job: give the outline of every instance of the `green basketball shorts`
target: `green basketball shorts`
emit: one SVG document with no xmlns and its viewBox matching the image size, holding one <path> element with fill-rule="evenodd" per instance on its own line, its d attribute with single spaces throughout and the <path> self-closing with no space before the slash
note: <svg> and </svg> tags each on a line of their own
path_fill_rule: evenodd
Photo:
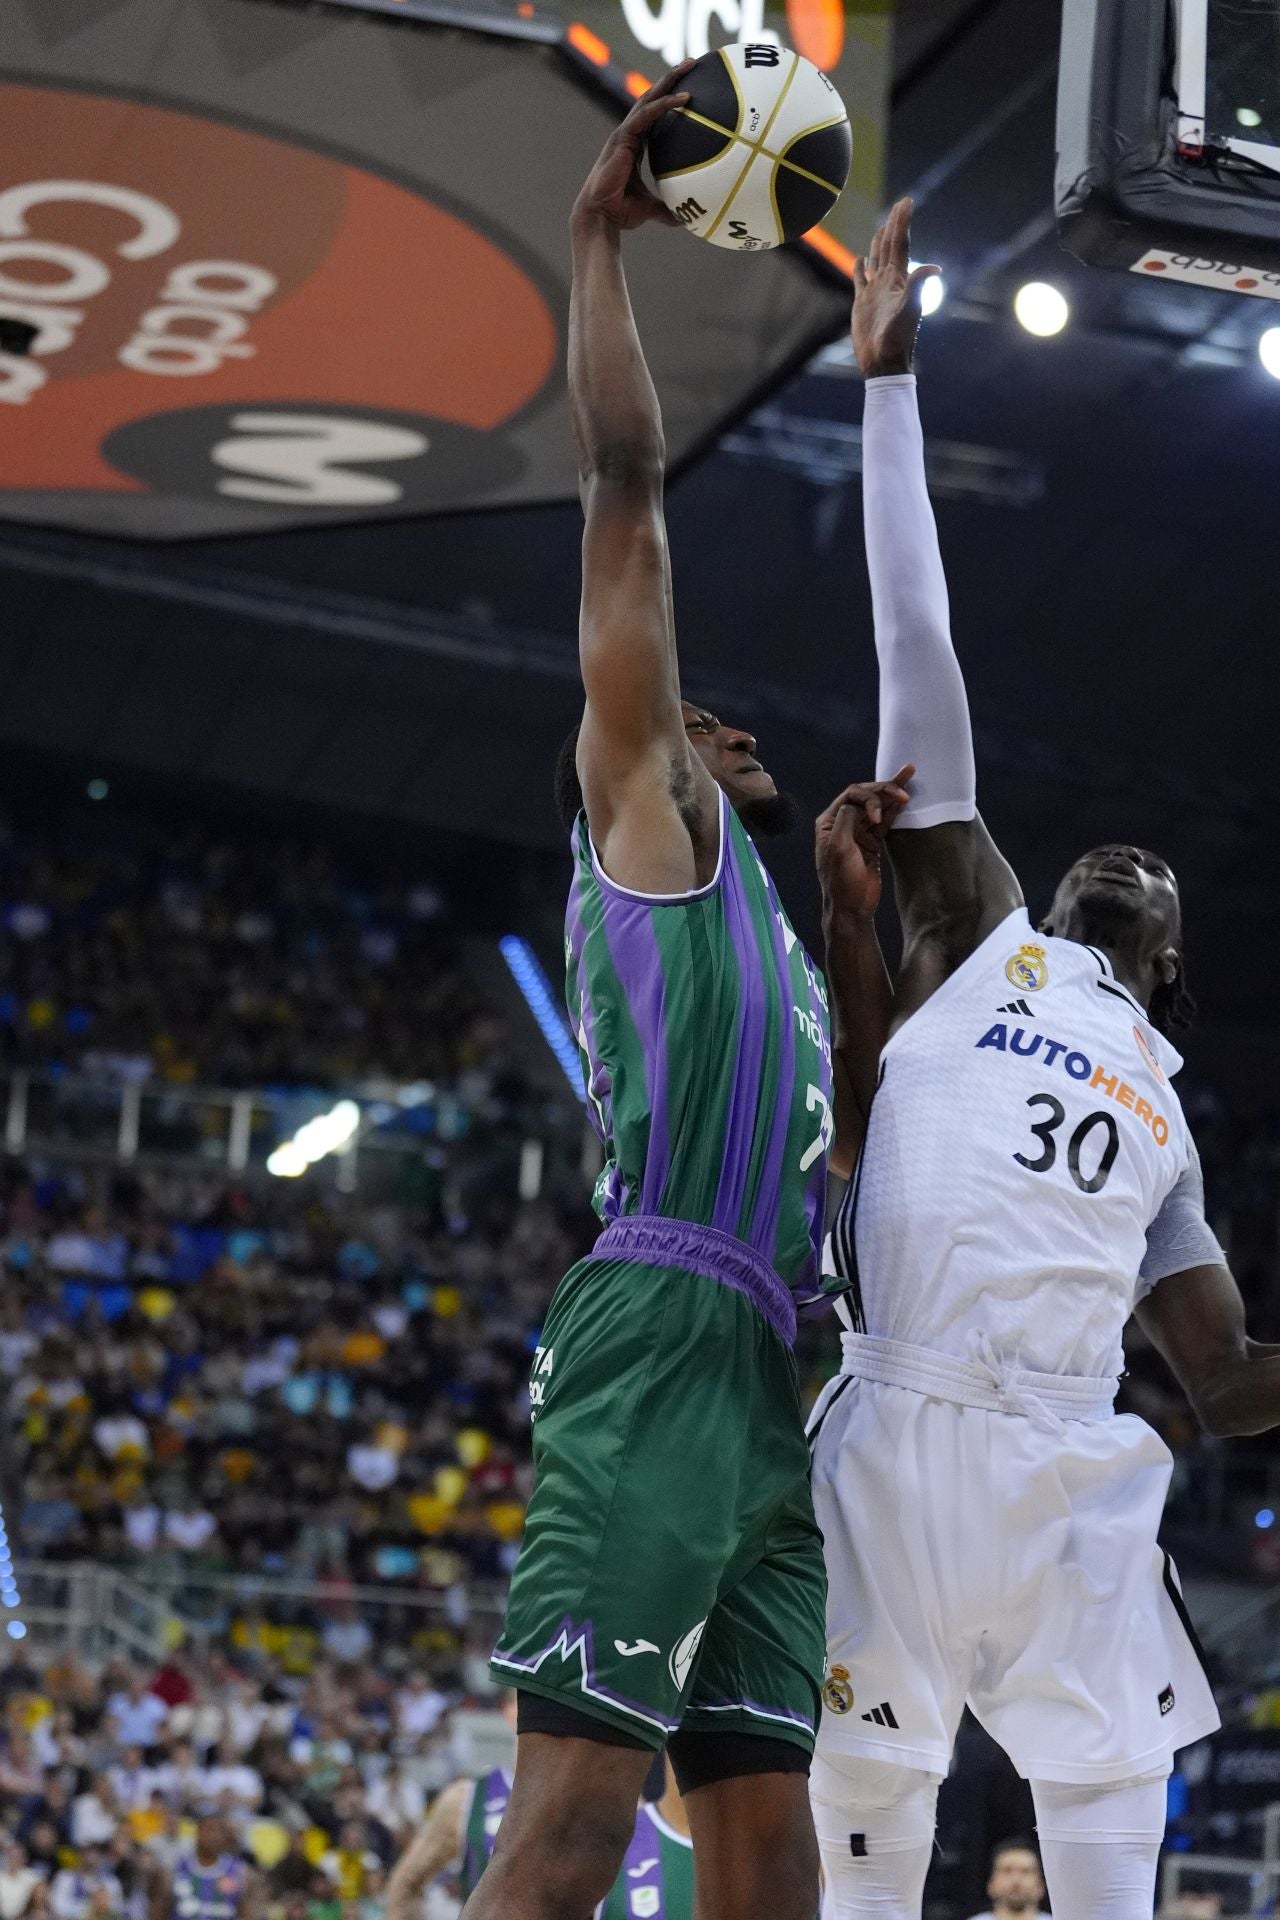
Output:
<svg viewBox="0 0 1280 1920">
<path fill-rule="evenodd" d="M 552 1301 L 531 1374 L 535 1482 L 504 1628 L 490 1668 L 495 1681 L 561 1702 L 658 1747 L 675 1728 L 769 1734 L 812 1750 L 825 1662 L 825 1576 L 821 1535 L 815 1522 L 794 1362 L 783 1333 L 794 1311 L 778 1277 L 737 1241 L 682 1222 L 620 1222 L 593 1255 L 570 1271 Z M 678 1254 L 686 1265 L 598 1255 L 621 1242 L 631 1250 Z"/>
</svg>

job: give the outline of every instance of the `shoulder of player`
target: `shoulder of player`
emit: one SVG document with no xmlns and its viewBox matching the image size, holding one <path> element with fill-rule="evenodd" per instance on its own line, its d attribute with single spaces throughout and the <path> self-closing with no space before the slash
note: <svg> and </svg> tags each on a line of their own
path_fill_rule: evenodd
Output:
<svg viewBox="0 0 1280 1920">
<path fill-rule="evenodd" d="M 666 861 L 650 859 L 656 841 L 642 819 L 630 818 L 624 824 L 616 820 L 608 843 L 597 836 L 593 822 L 580 814 L 581 825 L 575 847 L 578 879 L 588 879 L 605 901 L 644 907 L 683 906 L 714 894 L 720 888 L 732 839 L 731 826 L 734 816 L 727 800 L 710 781 L 714 810 L 696 836 L 684 815 L 673 812 L 686 848 L 693 850 L 696 869 L 693 886 L 673 888 L 655 883 L 665 875 Z M 617 877 L 617 871 L 636 873 L 651 883 L 645 886 Z M 707 874 L 705 881 L 696 879 L 699 871 Z M 575 904 L 571 895 L 570 912 Z"/>
</svg>

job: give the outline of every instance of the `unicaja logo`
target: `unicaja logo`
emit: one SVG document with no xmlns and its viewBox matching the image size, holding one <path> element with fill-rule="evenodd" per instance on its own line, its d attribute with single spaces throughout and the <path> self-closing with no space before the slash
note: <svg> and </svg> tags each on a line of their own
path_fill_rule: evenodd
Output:
<svg viewBox="0 0 1280 1920">
<path fill-rule="evenodd" d="M 698 1623 L 685 1634 L 672 1651 L 669 1661 L 669 1671 L 678 1690 L 683 1690 L 704 1632 L 706 1623 L 705 1619 Z"/>
</svg>

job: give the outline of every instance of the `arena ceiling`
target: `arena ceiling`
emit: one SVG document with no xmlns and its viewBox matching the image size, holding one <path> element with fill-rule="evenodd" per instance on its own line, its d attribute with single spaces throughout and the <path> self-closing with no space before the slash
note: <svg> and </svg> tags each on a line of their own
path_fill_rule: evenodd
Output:
<svg viewBox="0 0 1280 1920">
<path fill-rule="evenodd" d="M 900 0 L 888 184 L 919 199 L 916 254 L 945 264 L 949 299 L 927 330 L 920 364 L 926 421 L 948 475 L 937 503 L 959 637 L 979 731 L 984 809 L 1037 902 L 1080 845 L 1125 835 L 1156 845 L 1179 867 L 1187 896 L 1192 975 L 1218 1027 L 1251 1028 L 1280 927 L 1263 826 L 1277 806 L 1274 503 L 1280 476 L 1280 386 L 1261 373 L 1254 351 L 1269 305 L 1087 271 L 1059 252 L 1051 224 L 1057 7 L 1049 0 Z M 192 782 L 409 825 L 464 831 L 551 851 L 558 837 L 547 793 L 549 762 L 576 709 L 574 650 L 579 524 L 573 508 L 536 508 L 150 546 L 13 526 L 1 527 L 0 740 L 135 781 Z M 859 392 L 837 348 L 672 487 L 669 504 L 682 657 L 689 689 L 754 726 L 777 773 L 814 806 L 872 763 L 874 680 L 856 477 Z M 1057 340 L 1033 341 L 1008 314 L 1013 289 L 1033 277 L 1054 279 L 1071 297 L 1073 322 Z M 792 847 L 777 862 L 793 899 L 812 899 L 804 848 Z M 674 300 L 694 242 L 665 234 Z"/>
</svg>

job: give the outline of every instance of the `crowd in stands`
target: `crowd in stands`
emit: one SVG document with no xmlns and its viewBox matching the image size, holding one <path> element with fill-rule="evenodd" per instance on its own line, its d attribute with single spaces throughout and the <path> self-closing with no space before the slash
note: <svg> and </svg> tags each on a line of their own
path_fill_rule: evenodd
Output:
<svg viewBox="0 0 1280 1920">
<path fill-rule="evenodd" d="M 375 1078 L 402 1083 L 455 1076 L 486 1056 L 497 1038 L 491 1017 L 462 963 L 455 928 L 435 884 L 341 870 L 323 847 L 286 844 L 270 834 L 255 841 L 132 828 L 114 835 L 70 814 L 59 828 L 14 833 L 0 821 L 0 1064 L 59 1070 L 78 1067 L 126 1078 L 230 1088 L 288 1083 L 335 1088 Z"/>
<path fill-rule="evenodd" d="M 552 1288 L 594 1234 L 583 1192 L 521 1201 L 510 1165 L 498 1180 L 485 1142 L 462 1133 L 395 1202 L 340 1194 L 331 1182 L 235 1181 L 207 1172 L 9 1158 L 0 1162 L 0 1487 L 24 1556 L 61 1565 L 93 1560 L 160 1584 L 189 1638 L 162 1670 L 28 1661 L 18 1643 L 0 1674 L 0 1920 L 379 1920 L 385 1870 L 433 1793 L 457 1772 L 452 1709 L 485 1696 L 493 1622 L 520 1537 L 530 1481 L 527 1370 Z M 0 1065 L 222 1087 L 282 1084 L 346 1090 L 361 1080 L 484 1079 L 500 1109 L 501 1028 L 461 962 L 458 935 L 433 886 L 349 877 L 325 853 L 185 837 L 88 838 L 50 828 L 46 838 L 0 834 Z M 1193 1085 L 1187 1100 L 1204 1159 L 1211 1217 L 1228 1245 L 1257 1338 L 1280 1341 L 1280 1128 L 1273 1113 L 1241 1114 Z M 1123 1395 L 1189 1463 L 1209 1455 L 1162 1363 L 1134 1337 Z M 798 1354 L 811 1389 L 839 1362 L 830 1314 L 804 1318 Z M 262 1597 L 251 1581 L 263 1575 L 325 1584 L 311 1597 Z M 1259 1571 L 1280 1530 L 1245 1534 L 1240 1572 Z"/>
<path fill-rule="evenodd" d="M 38 1665 L 17 1651 L 0 1673 L 0 1920 L 380 1920 L 387 1869 L 412 1835 L 434 1793 L 460 1770 L 452 1742 L 451 1710 L 464 1693 L 460 1669 L 435 1663 L 443 1684 L 410 1662 L 316 1659 L 307 1672 L 290 1674 L 262 1653 L 243 1649 L 233 1663 L 217 1648 L 202 1655 L 176 1654 L 149 1670 L 112 1659 L 93 1671 L 70 1652 Z"/>
<path fill-rule="evenodd" d="M 277 1183 L 255 1193 L 161 1175 L 35 1170 L 11 1160 L 0 1171 L 0 1242 L 7 1274 L 0 1310 L 0 1378 L 24 1551 L 47 1560 L 91 1559 L 185 1575 L 276 1573 L 444 1593 L 462 1583 L 500 1582 L 512 1565 L 529 1487 L 527 1368 L 548 1297 L 590 1229 L 584 1215 L 567 1224 L 550 1204 L 492 1196 L 487 1209 L 452 1211 L 447 1184 L 436 1206 L 370 1206 Z M 341 1656 L 362 1655 L 358 1627 L 325 1629 Z"/>
</svg>

